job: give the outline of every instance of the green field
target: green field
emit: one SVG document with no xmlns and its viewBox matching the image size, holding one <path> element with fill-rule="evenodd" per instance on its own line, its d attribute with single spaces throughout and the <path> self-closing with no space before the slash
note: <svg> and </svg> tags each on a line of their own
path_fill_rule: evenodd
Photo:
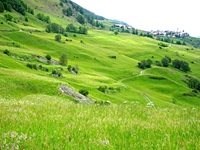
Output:
<svg viewBox="0 0 200 150">
<path fill-rule="evenodd" d="M 200 79 L 200 50 L 189 45 L 181 46 L 173 44 L 161 49 L 159 48 L 158 41 L 149 38 L 123 33 L 116 35 L 111 31 L 95 29 L 88 27 L 88 34 L 84 35 L 71 33 L 67 33 L 68 37 L 63 36 L 60 43 L 55 40 L 55 33 L 45 33 L 45 23 L 38 20 L 32 15 L 28 14 L 29 22 L 25 22 L 23 16 L 15 12 L 9 12 L 18 22 L 13 22 L 5 21 L 4 13 L 0 13 L 0 57 L 0 149 L 164 149 L 168 150 L 181 149 L 199 149 L 200 145 L 200 93 L 191 95 L 192 89 L 184 82 L 187 74 Z M 98 104 L 88 105 L 78 103 L 72 97 L 62 94 L 58 89 L 63 83 L 77 92 L 82 89 L 86 89 L 89 93 L 88 97 Z M 164 56 L 169 56 L 172 60 L 177 59 L 187 61 L 192 69 L 187 73 L 174 68 L 170 65 L 169 67 L 160 67 L 155 65 L 155 61 L 160 61 Z M 78 74 L 73 74 L 69 72 L 67 66 L 63 66 L 54 64 L 47 64 L 38 60 L 39 57 L 45 57 L 47 54 L 51 56 L 53 60 L 58 61 L 62 54 L 66 54 L 68 58 L 68 66 L 78 66 L 79 70 Z M 57 18 L 56 14 L 50 13 L 51 20 L 65 27 L 74 18 L 62 18 L 62 13 L 59 12 Z M 154 64 L 149 68 L 143 70 L 137 67 L 139 62 L 150 58 Z M 41 8 L 43 2 L 38 4 L 33 1 L 26 0 L 29 5 L 34 6 L 38 5 L 38 9 L 34 11 L 36 14 L 44 9 L 43 13 L 48 14 L 48 7 Z M 31 69 L 27 67 L 27 63 L 32 64 L 40 65 L 49 70 L 48 72 L 40 69 Z M 63 78 L 56 77 L 51 75 L 52 70 L 58 70 L 62 73 Z M 55 1 L 48 1 L 53 13 L 61 9 L 52 7 Z M 104 93 L 97 89 L 101 86 L 107 86 L 110 90 Z M 3 54 L 7 49 L 12 55 Z M 105 25 L 110 25 L 111 23 L 104 21 Z M 109 105 L 104 105 L 106 101 L 109 101 Z M 116 59 L 111 58 L 116 55 Z"/>
</svg>

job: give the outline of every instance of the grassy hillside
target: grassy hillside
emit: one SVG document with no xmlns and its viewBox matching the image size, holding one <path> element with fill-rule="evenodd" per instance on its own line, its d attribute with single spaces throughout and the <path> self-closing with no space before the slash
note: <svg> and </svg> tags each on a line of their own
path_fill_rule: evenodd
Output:
<svg viewBox="0 0 200 150">
<path fill-rule="evenodd" d="M 36 18 L 37 13 L 42 13 L 51 17 L 51 22 L 61 24 L 64 28 L 69 24 L 73 22 L 77 26 L 81 25 L 72 17 L 62 17 L 62 11 L 58 1 L 45 1 L 40 2 L 25 0 L 24 1 L 35 10 L 35 16 L 27 13 L 25 17 L 15 11 L 0 13 L 0 125 L 0 149 L 11 149 L 14 145 L 14 149 L 52 149 L 92 149 L 197 149 L 200 145 L 199 132 L 199 116 L 200 96 L 199 92 L 194 92 L 184 81 L 188 75 L 200 79 L 200 50 L 196 48 L 188 46 L 171 45 L 162 48 L 158 45 L 159 41 L 144 37 L 129 34 L 121 33 L 117 35 L 110 31 L 93 29 L 89 26 L 87 35 L 67 32 L 68 37 L 61 35 L 61 42 L 55 41 L 56 33 L 46 33 L 45 29 L 48 24 Z M 67 85 L 77 92 L 82 89 L 89 91 L 88 97 L 98 103 L 91 106 L 76 104 L 72 97 L 62 94 L 59 90 L 61 84 Z M 192 71 L 186 72 L 173 68 L 171 64 L 167 67 L 157 66 L 155 62 L 160 60 L 166 56 L 175 59 L 187 61 Z M 50 63 L 45 63 L 40 59 L 45 60 L 45 55 L 50 55 L 55 62 L 59 62 L 59 59 L 62 54 L 66 54 L 68 58 L 68 66 L 63 66 Z M 153 61 L 151 68 L 145 69 L 141 69 L 137 66 L 139 61 L 150 59 Z M 67 70 L 69 65 L 73 67 L 79 68 L 78 74 L 74 74 Z M 62 79 L 51 74 L 54 69 L 62 74 Z M 9 14 L 13 16 L 13 21 L 6 21 L 4 15 Z M 107 92 L 103 93 L 97 89 L 100 87 L 107 87 Z M 37 70 L 28 68 L 27 64 L 37 66 Z M 110 105 L 103 105 L 105 101 L 110 101 Z M 54 13 L 47 13 L 50 9 Z M 9 54 L 5 54 L 5 50 L 9 51 Z M 110 24 L 104 21 L 107 27 Z M 28 22 L 24 20 L 28 16 Z"/>
</svg>

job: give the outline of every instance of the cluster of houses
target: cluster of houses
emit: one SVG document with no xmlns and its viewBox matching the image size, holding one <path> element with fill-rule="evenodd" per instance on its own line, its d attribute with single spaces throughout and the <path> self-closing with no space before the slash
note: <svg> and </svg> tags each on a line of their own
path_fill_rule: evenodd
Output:
<svg viewBox="0 0 200 150">
<path fill-rule="evenodd" d="M 183 30 L 184 31 L 169 31 L 171 30 L 161 31 L 160 30 L 154 31 L 153 30 L 150 32 L 149 33 L 155 36 L 159 36 L 174 37 L 187 37 L 190 35 L 188 33 Z"/>
<path fill-rule="evenodd" d="M 175 38 L 180 37 L 188 37 L 189 35 L 188 33 L 183 30 L 181 31 L 177 31 L 179 30 L 175 31 L 165 30 L 166 31 L 159 30 L 155 31 L 151 30 L 153 31 L 147 32 L 147 33 L 152 35 L 155 36 L 175 37 Z M 114 25 L 110 27 L 113 29 L 117 29 L 130 30 L 134 30 L 136 29 L 131 26 L 124 24 L 114 24 Z"/>
<path fill-rule="evenodd" d="M 130 30 L 135 30 L 132 26 L 121 24 L 114 24 L 111 28 L 119 29 Z"/>
</svg>

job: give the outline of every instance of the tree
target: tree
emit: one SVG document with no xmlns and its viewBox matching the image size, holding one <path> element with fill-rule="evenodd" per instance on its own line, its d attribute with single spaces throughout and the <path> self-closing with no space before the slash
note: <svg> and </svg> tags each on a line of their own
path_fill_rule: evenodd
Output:
<svg viewBox="0 0 200 150">
<path fill-rule="evenodd" d="M 67 55 L 66 54 L 62 54 L 60 58 L 60 64 L 64 66 L 68 65 L 67 64 Z"/>
<path fill-rule="evenodd" d="M 9 3 L 5 2 L 3 2 L 4 8 L 6 10 L 10 12 L 11 12 L 12 8 L 12 7 Z"/>
<path fill-rule="evenodd" d="M 190 69 L 189 64 L 185 61 L 181 61 L 180 70 L 184 71 L 185 72 L 190 71 Z"/>
<path fill-rule="evenodd" d="M 172 60 L 171 59 L 169 56 L 165 56 L 169 61 L 170 64 Z"/>
<path fill-rule="evenodd" d="M 5 14 L 4 17 L 5 15 L 6 21 L 12 21 L 13 17 L 9 14 Z"/>
<path fill-rule="evenodd" d="M 68 8 L 67 9 L 66 14 L 68 17 L 73 15 L 72 10 L 70 7 Z"/>
<path fill-rule="evenodd" d="M 150 68 L 152 64 L 152 60 L 151 59 L 147 59 L 146 62 L 146 68 Z"/>
<path fill-rule="evenodd" d="M 142 61 L 138 63 L 138 67 L 143 69 L 148 68 L 150 68 L 152 64 L 153 63 L 151 59 L 146 59 L 148 60 L 142 60 Z"/>
<path fill-rule="evenodd" d="M 87 28 L 85 27 L 80 26 L 78 32 L 80 34 L 87 34 Z"/>
<path fill-rule="evenodd" d="M 173 60 L 172 62 L 172 66 L 175 68 L 180 69 L 181 63 L 180 61 L 176 59 L 177 60 Z"/>
<path fill-rule="evenodd" d="M 169 59 L 166 57 L 164 57 L 161 61 L 163 66 L 166 67 L 170 66 L 169 65 Z"/>
<path fill-rule="evenodd" d="M 200 80 L 196 78 L 189 76 L 188 75 L 188 80 L 187 78 L 186 82 L 190 88 L 195 89 L 199 91 L 200 91 Z"/>
<path fill-rule="evenodd" d="M 0 0 L 0 13 L 3 13 L 5 9 L 3 4 Z"/>
<path fill-rule="evenodd" d="M 55 36 L 55 40 L 58 42 L 61 42 L 61 34 L 60 36 L 59 34 Z"/>
<path fill-rule="evenodd" d="M 114 34 L 117 35 L 120 33 L 117 31 L 115 31 Z"/>
<path fill-rule="evenodd" d="M 62 1 L 58 4 L 62 7 L 63 7 L 63 3 Z"/>
<path fill-rule="evenodd" d="M 143 60 L 142 61 L 138 63 L 138 67 L 144 69 L 145 69 L 146 65 L 146 62 L 147 61 Z"/>
<path fill-rule="evenodd" d="M 58 24 L 54 23 L 49 23 L 51 24 L 48 24 L 46 28 L 46 32 L 51 33 L 51 32 L 56 33 L 58 33 L 63 34 L 65 31 L 63 27 L 62 29 L 62 26 Z"/>
<path fill-rule="evenodd" d="M 85 20 L 83 16 L 79 14 L 77 18 L 77 21 L 81 24 L 85 24 Z"/>
<path fill-rule="evenodd" d="M 25 21 L 28 22 L 28 18 L 26 17 L 25 16 Z"/>
<path fill-rule="evenodd" d="M 66 30 L 67 32 L 71 32 L 76 33 L 77 31 L 77 29 L 72 23 L 70 24 L 66 27 Z"/>
</svg>

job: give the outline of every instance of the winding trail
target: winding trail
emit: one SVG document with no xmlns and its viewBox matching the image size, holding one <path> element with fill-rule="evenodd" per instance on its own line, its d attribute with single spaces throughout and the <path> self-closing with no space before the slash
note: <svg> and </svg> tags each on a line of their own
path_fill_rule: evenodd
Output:
<svg viewBox="0 0 200 150">
<path fill-rule="evenodd" d="M 151 100 L 147 95 L 148 94 L 142 93 L 141 92 L 141 91 L 135 89 L 135 91 L 139 93 L 146 101 L 147 102 L 147 106 L 150 106 L 154 108 L 155 109 L 156 109 L 153 102 Z M 141 70 L 139 74 L 134 74 L 134 73 L 130 76 L 125 77 L 119 80 L 118 79 L 118 83 L 121 83 L 125 81 L 136 77 L 141 76 L 144 74 L 144 70 Z M 127 85 L 123 85 L 125 86 L 126 89 L 127 87 Z"/>
<path fill-rule="evenodd" d="M 118 79 L 118 83 L 122 83 L 123 81 L 128 80 L 132 78 L 137 77 L 143 75 L 143 71 L 144 73 L 143 69 L 142 72 L 141 70 L 139 74 L 134 74 L 134 73 L 130 76 L 125 77 L 119 80 Z"/>
</svg>

